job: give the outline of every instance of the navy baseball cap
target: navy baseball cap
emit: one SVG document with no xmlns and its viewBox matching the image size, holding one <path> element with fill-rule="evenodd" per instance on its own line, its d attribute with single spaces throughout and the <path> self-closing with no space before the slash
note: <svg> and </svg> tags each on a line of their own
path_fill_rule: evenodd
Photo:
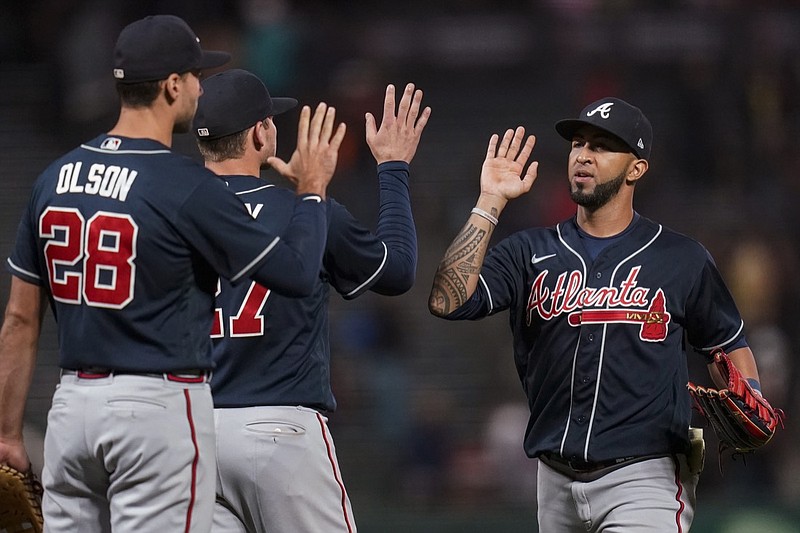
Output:
<svg viewBox="0 0 800 533">
<path fill-rule="evenodd" d="M 639 159 L 648 159 L 650 155 L 652 142 L 652 128 L 650 122 L 640 109 L 618 98 L 608 97 L 593 102 L 584 108 L 577 119 L 565 119 L 557 122 L 554 127 L 560 135 L 567 140 L 572 141 L 574 134 L 581 126 L 590 125 L 605 131 L 621 139 Z"/>
<path fill-rule="evenodd" d="M 272 98 L 265 84 L 255 75 L 243 69 L 230 69 L 209 77 L 202 82 L 203 93 L 199 99 L 198 107 L 192 127 L 198 140 L 214 140 L 249 128 L 258 122 L 294 108 L 299 102 L 293 98 Z"/>
<path fill-rule="evenodd" d="M 123 28 L 115 45 L 113 77 L 120 83 L 136 83 L 166 79 L 171 74 L 211 68 L 223 65 L 229 61 L 231 57 L 229 53 L 218 51 L 207 51 L 200 48 L 199 39 L 184 20 L 174 15 L 153 15 L 136 21 Z"/>
</svg>

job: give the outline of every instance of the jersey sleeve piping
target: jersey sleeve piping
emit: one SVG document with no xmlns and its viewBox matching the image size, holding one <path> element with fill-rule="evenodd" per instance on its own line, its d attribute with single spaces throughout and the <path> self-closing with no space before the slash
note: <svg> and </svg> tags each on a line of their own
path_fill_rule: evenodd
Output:
<svg viewBox="0 0 800 533">
<path fill-rule="evenodd" d="M 364 287 L 369 286 L 374 279 L 382 272 L 386 263 L 388 256 L 388 249 L 386 244 L 382 240 L 381 243 L 384 249 L 384 255 L 382 260 L 379 266 L 376 270 L 370 277 L 357 287 L 343 296 L 346 298 L 351 297 L 360 292 Z"/>
<path fill-rule="evenodd" d="M 37 281 L 41 282 L 41 277 L 37 274 L 26 270 L 22 268 L 17 265 L 8 257 L 7 263 L 14 273 L 20 274 L 26 277 L 37 280 Z"/>
<path fill-rule="evenodd" d="M 277 244 L 281 240 L 277 236 L 265 249 L 240 271 L 229 280 L 234 283 L 243 276 L 250 272 L 254 267 L 262 261 Z"/>
<path fill-rule="evenodd" d="M 269 188 L 272 188 L 276 186 L 272 184 L 268 184 L 259 187 L 247 190 L 241 191 L 235 193 L 237 196 L 242 195 L 244 195 L 252 193 Z"/>
<path fill-rule="evenodd" d="M 733 336 L 718 344 L 708 347 L 700 348 L 700 351 L 709 352 L 715 349 L 721 348 L 729 344 L 739 337 L 744 327 L 744 323 L 742 319 L 739 328 Z"/>
<path fill-rule="evenodd" d="M 490 315 L 494 307 L 491 292 L 483 276 L 484 275 L 479 275 L 479 281 L 483 287 L 486 293 L 489 307 L 488 312 Z"/>
</svg>

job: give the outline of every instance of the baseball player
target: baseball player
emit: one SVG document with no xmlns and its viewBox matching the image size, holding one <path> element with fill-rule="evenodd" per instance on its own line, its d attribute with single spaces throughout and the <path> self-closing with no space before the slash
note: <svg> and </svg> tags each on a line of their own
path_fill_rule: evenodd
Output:
<svg viewBox="0 0 800 533">
<path fill-rule="evenodd" d="M 537 162 L 526 165 L 536 140 L 520 127 L 491 137 L 480 180 L 480 196 L 467 222 L 445 254 L 435 275 L 428 306 L 434 315 L 451 320 L 478 319 L 509 309 L 515 361 L 531 413 L 524 440 L 525 453 L 540 460 L 537 489 L 539 530 L 547 532 L 626 531 L 687 532 L 694 516 L 696 484 L 701 465 L 687 460 L 691 449 L 689 436 L 690 410 L 685 342 L 710 358 L 714 348 L 727 350 L 741 372 L 757 386 L 758 375 L 754 358 L 745 341 L 742 319 L 710 255 L 701 244 L 642 216 L 632 208 L 635 186 L 648 170 L 652 141 L 651 124 L 639 109 L 617 98 L 604 98 L 587 106 L 578 118 L 557 122 L 556 131 L 571 143 L 567 174 L 571 198 L 577 205 L 577 215 L 552 227 L 527 229 L 507 237 L 487 252 L 490 237 L 507 202 L 527 192 L 537 177 Z"/>
<path fill-rule="evenodd" d="M 21 437 L 25 399 L 31 380 L 46 296 L 57 320 L 62 375 L 48 415 L 43 468 L 45 526 L 49 531 L 92 532 L 206 532 L 211 529 L 215 478 L 213 407 L 208 380 L 213 367 L 209 337 L 218 275 L 248 285 L 250 277 L 288 295 L 310 294 L 317 277 L 327 231 L 325 191 L 333 172 L 345 125 L 334 130 L 334 111 L 322 104 L 312 118 L 307 107 L 301 114 L 300 127 L 305 133 L 295 166 L 298 187 L 286 210 L 292 223 L 276 232 L 255 222 L 235 195 L 212 173 L 190 159 L 170 152 L 173 131 L 188 131 L 201 93 L 200 71 L 227 63 L 228 53 L 203 51 L 193 31 L 178 16 L 158 15 L 133 22 L 121 31 L 114 52 L 114 75 L 122 104 L 119 119 L 114 128 L 57 159 L 38 178 L 19 226 L 15 248 L 7 262 L 12 278 L 10 297 L 0 338 L 0 462 L 23 470 L 30 464 Z"/>
<path fill-rule="evenodd" d="M 395 113 L 395 88 L 390 84 L 386 90 L 382 122 L 378 130 L 372 114 L 366 114 L 367 141 L 378 164 L 380 188 L 380 213 L 375 235 L 358 222 L 344 206 L 329 198 L 327 247 L 313 293 L 303 299 L 282 297 L 255 280 L 235 287 L 222 279 L 213 331 L 216 368 L 212 382 L 217 434 L 218 476 L 214 532 L 327 532 L 356 532 L 356 525 L 326 420 L 337 406 L 330 386 L 330 356 L 327 306 L 331 287 L 345 299 L 354 299 L 369 290 L 387 295 L 399 295 L 412 288 L 417 260 L 416 234 L 409 198 L 409 167 L 431 109 L 420 109 L 422 92 L 407 84 Z M 272 98 L 263 83 L 250 72 L 234 69 L 207 78 L 194 125 L 199 147 L 208 168 L 220 175 L 260 223 L 276 232 L 288 225 L 294 193 L 259 178 L 260 169 L 266 162 L 291 180 L 296 176 L 295 154 L 288 163 L 274 157 L 277 131 L 271 117 L 296 105 L 295 99 Z"/>
</svg>

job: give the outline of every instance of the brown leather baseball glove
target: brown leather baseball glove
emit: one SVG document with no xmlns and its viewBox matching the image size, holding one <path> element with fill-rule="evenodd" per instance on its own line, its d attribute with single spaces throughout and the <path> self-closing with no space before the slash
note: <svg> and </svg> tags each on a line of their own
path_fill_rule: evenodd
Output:
<svg viewBox="0 0 800 533">
<path fill-rule="evenodd" d="M 43 518 L 41 506 L 41 501 L 43 493 L 42 486 L 34 473 L 30 470 L 24 473 L 6 465 L 0 465 L 0 531 L 11 533 L 43 533 Z"/>
<path fill-rule="evenodd" d="M 773 408 L 765 398 L 747 382 L 725 352 L 719 350 L 714 353 L 714 363 L 727 383 L 727 388 L 720 390 L 698 386 L 691 382 L 686 385 L 699 410 L 710 423 L 719 439 L 721 451 L 729 448 L 740 453 L 748 453 L 756 450 L 771 440 L 779 424 L 783 427 L 784 414 L 782 410 Z"/>
</svg>

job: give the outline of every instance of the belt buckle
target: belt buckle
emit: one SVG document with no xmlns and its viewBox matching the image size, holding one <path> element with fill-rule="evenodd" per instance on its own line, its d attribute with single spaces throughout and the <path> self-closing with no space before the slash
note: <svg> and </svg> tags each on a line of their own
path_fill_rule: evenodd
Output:
<svg viewBox="0 0 800 533">
<path fill-rule="evenodd" d="M 598 464 L 593 464 L 583 461 L 579 461 L 566 460 L 567 464 L 569 468 L 578 473 L 590 473 L 603 467 Z"/>
<path fill-rule="evenodd" d="M 597 467 L 583 461 L 569 459 L 554 453 L 546 455 L 547 459 L 553 462 L 561 465 L 577 473 L 587 473 L 597 469 Z"/>
</svg>

